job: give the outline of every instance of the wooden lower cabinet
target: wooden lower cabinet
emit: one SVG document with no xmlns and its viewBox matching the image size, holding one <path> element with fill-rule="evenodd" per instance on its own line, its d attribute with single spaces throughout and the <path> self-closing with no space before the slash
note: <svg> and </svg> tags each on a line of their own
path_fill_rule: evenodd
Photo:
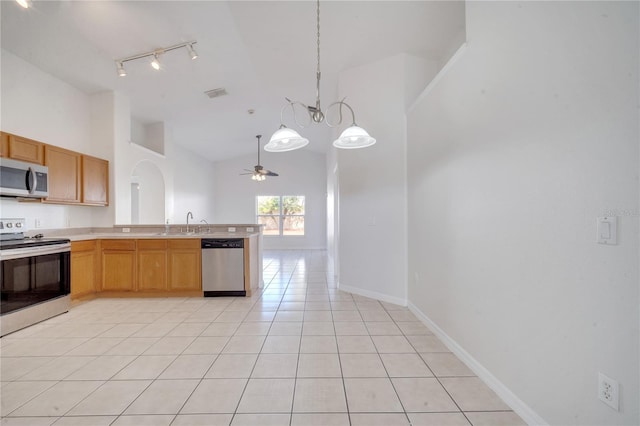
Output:
<svg viewBox="0 0 640 426">
<path fill-rule="evenodd" d="M 198 239 L 169 239 L 168 243 L 168 290 L 201 290 L 201 241 Z"/>
<path fill-rule="evenodd" d="M 167 290 L 167 240 L 137 240 L 137 282 L 138 284 L 137 289 L 140 291 L 163 291 Z"/>
<path fill-rule="evenodd" d="M 201 238 L 153 238 L 125 239 L 112 238 L 92 240 L 76 241 L 71 242 L 71 299 L 102 292 L 121 293 L 138 293 L 142 296 L 149 295 L 181 295 L 195 296 L 202 295 L 201 262 Z M 257 236 L 253 235 L 244 239 L 245 290 L 250 297 L 252 289 L 257 289 L 261 281 L 260 270 L 260 256 Z"/>
<path fill-rule="evenodd" d="M 71 242 L 71 298 L 75 299 L 93 294 L 97 292 L 96 284 L 98 277 L 98 253 L 97 249 L 98 245 L 96 240 L 88 240 L 86 241 L 75 241 Z"/>
<path fill-rule="evenodd" d="M 101 277 L 101 291 L 134 291 L 136 288 L 136 244 L 135 240 L 101 240 Z"/>
</svg>

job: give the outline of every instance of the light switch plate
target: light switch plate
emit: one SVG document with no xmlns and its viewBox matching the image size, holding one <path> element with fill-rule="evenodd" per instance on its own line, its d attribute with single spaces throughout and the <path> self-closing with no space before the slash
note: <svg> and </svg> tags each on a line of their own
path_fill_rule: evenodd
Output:
<svg viewBox="0 0 640 426">
<path fill-rule="evenodd" d="M 601 244 L 612 245 L 617 245 L 617 216 L 606 216 L 604 217 L 597 217 L 597 243 Z"/>
</svg>

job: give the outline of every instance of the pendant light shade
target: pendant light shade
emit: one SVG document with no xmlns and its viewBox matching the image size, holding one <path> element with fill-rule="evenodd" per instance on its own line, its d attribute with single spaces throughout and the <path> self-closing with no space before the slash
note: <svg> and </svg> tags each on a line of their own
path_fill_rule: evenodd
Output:
<svg viewBox="0 0 640 426">
<path fill-rule="evenodd" d="M 301 148 L 305 146 L 309 143 L 309 139 L 303 138 L 297 131 L 284 127 L 280 127 L 272 136 L 269 142 L 264 147 L 265 151 L 272 152 L 285 152 Z"/>
<path fill-rule="evenodd" d="M 315 105 L 308 105 L 298 101 L 293 101 L 285 97 L 288 104 L 282 107 L 281 114 L 281 127 L 272 137 L 270 141 L 265 147 L 265 151 L 278 152 L 283 152 L 301 148 L 307 145 L 309 141 L 294 131 L 284 127 L 284 111 L 290 107 L 295 123 L 303 128 L 307 126 L 297 121 L 297 110 L 293 107 L 297 105 L 308 114 L 308 124 L 316 123 L 317 124 L 324 123 L 330 127 L 336 127 L 343 123 L 343 107 L 351 113 L 352 125 L 341 134 L 340 138 L 334 141 L 333 145 L 338 148 L 351 149 L 369 147 L 377 142 L 363 129 L 356 126 L 354 110 L 342 99 L 329 105 L 323 113 L 321 108 L 320 93 L 321 74 L 320 59 L 320 0 L 316 0 L 316 44 L 317 58 L 316 81 L 316 100 Z M 332 107 L 338 110 L 336 122 L 330 122 L 328 112 Z"/>
<path fill-rule="evenodd" d="M 336 148 L 349 149 L 354 149 L 367 147 L 376 143 L 376 139 L 372 137 L 362 128 L 355 125 L 353 125 L 343 131 L 338 139 L 333 142 L 333 144 Z"/>
</svg>

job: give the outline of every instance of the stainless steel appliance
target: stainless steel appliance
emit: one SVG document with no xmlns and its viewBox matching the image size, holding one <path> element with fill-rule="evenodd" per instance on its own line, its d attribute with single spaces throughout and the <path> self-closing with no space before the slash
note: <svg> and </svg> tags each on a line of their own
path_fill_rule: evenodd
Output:
<svg viewBox="0 0 640 426">
<path fill-rule="evenodd" d="M 202 284 L 205 297 L 220 296 L 246 296 L 244 280 L 244 239 L 201 239 L 202 257 Z"/>
<path fill-rule="evenodd" d="M 48 196 L 48 167 L 46 166 L 9 159 L 4 158 L 0 158 L 0 196 L 20 197 L 29 198 L 43 198 Z"/>
<path fill-rule="evenodd" d="M 70 304 L 70 241 L 66 239 L 30 238 L 24 237 L 25 219 L 0 219 L 0 337 L 68 311 Z"/>
</svg>

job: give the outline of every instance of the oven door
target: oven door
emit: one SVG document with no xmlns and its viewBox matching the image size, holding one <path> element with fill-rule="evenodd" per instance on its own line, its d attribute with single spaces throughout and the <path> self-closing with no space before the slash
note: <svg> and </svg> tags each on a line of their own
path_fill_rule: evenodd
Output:
<svg viewBox="0 0 640 426">
<path fill-rule="evenodd" d="M 64 244 L 6 250 L 0 252 L 0 282 L 1 290 L 0 311 L 2 315 L 66 295 L 70 294 L 70 244 Z"/>
</svg>

